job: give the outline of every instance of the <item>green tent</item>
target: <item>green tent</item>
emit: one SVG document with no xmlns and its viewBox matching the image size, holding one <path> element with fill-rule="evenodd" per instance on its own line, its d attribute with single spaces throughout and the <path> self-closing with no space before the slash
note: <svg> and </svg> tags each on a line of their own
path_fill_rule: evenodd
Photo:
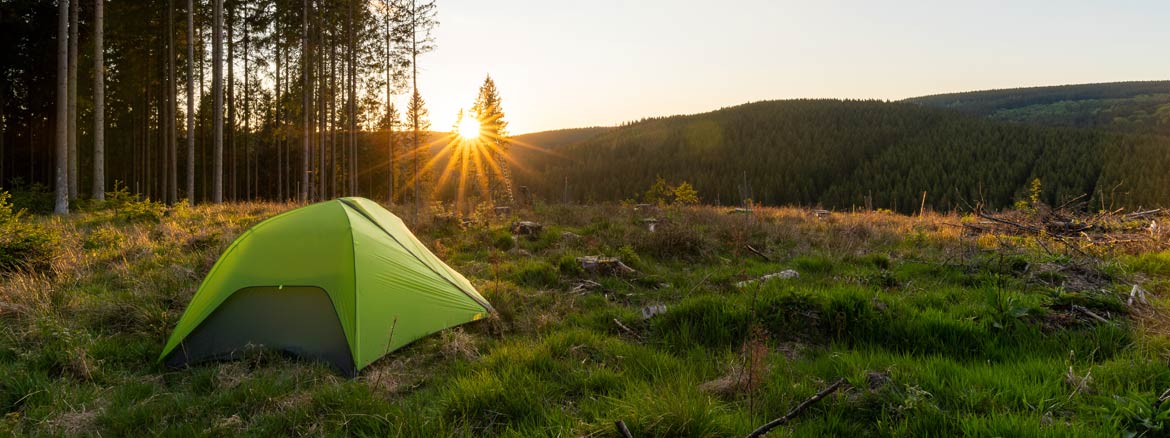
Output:
<svg viewBox="0 0 1170 438">
<path fill-rule="evenodd" d="M 260 223 L 241 235 L 223 254 L 199 287 L 159 357 L 172 367 L 209 360 L 230 359 L 252 346 L 262 346 L 329 363 L 350 376 L 384 355 L 433 332 L 482 318 L 493 309 L 465 278 L 428 251 L 399 218 L 372 201 L 362 198 L 342 198 L 289 211 Z"/>
</svg>

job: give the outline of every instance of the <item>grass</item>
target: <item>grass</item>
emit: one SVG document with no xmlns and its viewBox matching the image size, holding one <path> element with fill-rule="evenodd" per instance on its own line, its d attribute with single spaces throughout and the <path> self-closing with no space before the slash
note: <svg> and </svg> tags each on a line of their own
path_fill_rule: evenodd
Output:
<svg viewBox="0 0 1170 438">
<path fill-rule="evenodd" d="M 653 234 L 630 209 L 620 206 L 547 206 L 460 226 L 426 217 L 412 227 L 423 242 L 469 278 L 499 312 L 494 317 L 425 338 L 378 361 L 354 379 L 341 378 L 322 365 L 263 350 L 243 360 L 172 370 L 154 360 L 203 276 L 230 242 L 251 225 L 294 206 L 262 203 L 166 208 L 123 201 L 115 208 L 94 207 L 70 217 L 19 217 L 19 226 L 48 232 L 52 258 L 1 274 L 0 289 L 0 431 L 14 434 L 201 435 L 614 436 L 613 421 L 624 420 L 636 436 L 741 436 L 784 413 L 834 380 L 845 378 L 849 384 L 772 435 L 943 436 L 1056 436 L 1163 435 L 1170 426 L 1170 405 L 1157 399 L 1170 384 L 1170 345 L 1163 313 L 1170 284 L 1170 255 L 1157 249 L 1111 253 L 1088 265 L 1074 255 L 1054 254 L 1024 239 L 961 236 L 954 216 L 910 217 L 877 213 L 835 214 L 820 220 L 806 210 L 757 208 L 752 215 L 731 215 L 712 207 L 666 208 Z M 592 277 L 574 263 L 582 255 L 614 255 L 640 272 L 628 278 Z M 509 223 L 520 218 L 545 224 L 542 234 L 512 238 Z M 1135 282 L 1150 291 L 1150 306 L 1132 308 L 1124 300 Z M 739 282 L 786 269 L 798 270 L 800 277 L 738 286 Z M 667 313 L 643 320 L 642 307 L 665 303 Z M 1109 323 L 1088 318 L 1077 307 L 1105 316 Z M 574 287 L 587 278 L 601 285 L 584 290 Z M 1081 271 L 1047 269 L 1076 264 Z"/>
</svg>

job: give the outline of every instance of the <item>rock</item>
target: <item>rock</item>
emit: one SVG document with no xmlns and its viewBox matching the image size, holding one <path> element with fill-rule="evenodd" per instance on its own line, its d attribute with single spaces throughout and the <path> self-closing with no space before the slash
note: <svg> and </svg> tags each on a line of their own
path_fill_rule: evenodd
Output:
<svg viewBox="0 0 1170 438">
<path fill-rule="evenodd" d="M 577 240 L 581 239 L 582 236 L 572 232 L 571 232 L 566 231 L 561 234 L 563 240 Z"/>
<path fill-rule="evenodd" d="M 663 304 L 655 304 L 649 306 L 643 307 L 641 310 L 643 320 L 649 319 L 653 317 L 667 312 L 667 306 Z"/>
<path fill-rule="evenodd" d="M 511 208 L 507 206 L 499 206 L 495 207 L 495 212 L 497 216 L 506 216 L 511 214 Z"/>
<path fill-rule="evenodd" d="M 787 279 L 798 278 L 800 274 L 796 271 L 791 269 L 786 269 L 786 270 L 765 275 L 757 279 L 743 281 L 736 283 L 736 286 L 741 288 L 757 282 L 766 282 L 773 279 Z"/>
</svg>

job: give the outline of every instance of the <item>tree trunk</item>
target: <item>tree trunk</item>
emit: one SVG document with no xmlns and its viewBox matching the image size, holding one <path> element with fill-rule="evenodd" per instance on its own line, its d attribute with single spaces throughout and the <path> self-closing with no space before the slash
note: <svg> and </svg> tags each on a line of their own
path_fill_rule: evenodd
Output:
<svg viewBox="0 0 1170 438">
<path fill-rule="evenodd" d="M 187 150 L 186 163 L 186 192 L 189 205 L 195 205 L 195 134 L 194 115 L 197 107 L 194 97 L 194 66 L 195 62 L 194 51 L 194 0 L 188 0 L 187 5 L 187 79 L 186 98 L 187 102 L 186 133 Z"/>
<path fill-rule="evenodd" d="M 68 81 L 68 179 L 69 191 L 68 195 L 70 200 L 76 199 L 78 194 L 78 168 L 77 125 L 77 86 L 79 23 L 80 0 L 72 1 L 70 7 Z"/>
<path fill-rule="evenodd" d="M 227 11 L 227 65 L 228 69 L 227 78 L 227 109 L 228 113 L 226 126 L 230 151 L 230 198 L 233 202 L 239 200 L 237 165 L 238 150 L 236 140 L 236 113 L 234 88 L 235 84 L 234 68 L 235 42 L 234 38 L 235 16 L 235 11 L 231 7 Z"/>
<path fill-rule="evenodd" d="M 251 117 L 250 108 L 250 99 L 249 67 L 250 45 L 249 12 L 245 3 L 242 17 L 243 25 L 242 31 L 244 32 L 243 39 L 244 49 L 243 60 L 244 64 L 243 79 L 244 92 L 243 113 L 243 117 L 244 125 L 241 134 L 243 136 L 244 160 L 245 167 L 244 172 L 245 179 L 244 184 L 245 200 L 251 200 L 253 195 L 251 188 L 251 180 L 250 131 L 250 121 Z"/>
<path fill-rule="evenodd" d="M 168 0 L 167 23 L 168 57 L 167 66 L 168 70 L 167 87 L 167 107 L 166 112 L 167 116 L 166 163 L 166 203 L 177 203 L 177 130 L 176 115 L 177 111 L 176 58 L 176 51 L 174 41 L 174 0 Z"/>
<path fill-rule="evenodd" d="M 103 0 L 95 0 L 94 21 L 94 98 L 94 162 L 92 188 L 93 186 L 92 198 L 98 200 L 105 200 L 105 162 L 104 141 L 105 119 L 104 84 L 104 50 L 103 29 L 104 23 Z"/>
<path fill-rule="evenodd" d="M 356 56 L 357 48 L 355 44 L 353 14 L 354 0 L 347 1 L 348 41 L 349 52 L 348 69 L 349 74 L 348 87 L 348 122 L 347 133 L 348 143 L 349 195 L 357 195 L 356 148 L 356 111 L 355 98 L 356 90 L 355 86 L 356 74 Z"/>
<path fill-rule="evenodd" d="M 394 129 L 396 120 L 390 117 L 393 115 L 392 90 L 392 62 L 390 61 L 392 49 L 391 6 L 389 0 L 384 0 L 385 18 L 385 55 L 386 63 L 385 67 L 386 95 L 387 134 L 388 158 L 388 196 L 387 201 L 389 205 L 393 205 L 395 201 L 394 193 L 395 185 L 395 172 Z"/>
<path fill-rule="evenodd" d="M 55 207 L 53 211 L 57 214 L 69 214 L 69 193 L 67 169 L 68 165 L 68 69 L 69 59 L 68 55 L 69 43 L 69 0 L 59 0 L 58 41 L 58 65 L 56 127 Z"/>
<path fill-rule="evenodd" d="M 309 184 L 310 133 L 310 96 L 311 90 L 309 76 L 309 41 L 308 30 L 309 0 L 303 0 L 302 23 L 302 51 L 301 55 L 302 77 L 303 81 L 302 88 L 303 99 L 302 106 L 303 123 L 302 148 L 302 168 L 300 194 L 301 202 L 308 202 Z"/>
<path fill-rule="evenodd" d="M 328 163 L 328 182 L 329 180 L 328 192 L 331 198 L 338 196 L 337 183 L 337 169 L 336 165 L 337 161 L 338 137 L 338 105 L 337 66 L 338 62 L 337 39 L 335 36 L 331 41 L 330 64 L 330 106 L 328 115 L 330 128 Z"/>
<path fill-rule="evenodd" d="M 283 160 L 283 139 L 284 133 L 282 128 L 281 109 L 282 78 L 281 73 L 283 51 L 281 49 L 280 40 L 279 13 L 280 3 L 276 3 L 276 12 L 274 20 L 273 48 L 273 52 L 275 59 L 275 76 L 276 82 L 274 90 L 275 132 L 276 149 L 277 153 L 276 166 L 277 173 L 276 178 L 277 186 L 276 194 L 279 201 L 284 202 L 283 183 L 284 174 L 282 166 Z"/>
<path fill-rule="evenodd" d="M 412 121 L 413 135 L 412 150 L 413 158 L 412 162 L 413 166 L 413 173 L 412 171 L 414 194 L 414 219 L 417 224 L 419 211 L 421 207 L 420 193 L 419 186 L 421 181 L 419 179 L 419 162 L 420 130 L 419 119 L 416 114 Z M 412 70 L 412 87 L 414 96 L 418 96 L 417 75 L 417 57 L 418 53 L 417 28 L 417 4 L 415 0 L 412 0 L 411 21 L 411 38 L 412 48 L 411 52 L 412 58 L 411 62 Z"/>
<path fill-rule="evenodd" d="M 213 110 L 214 124 L 213 131 L 214 143 L 213 160 L 214 164 L 213 177 L 213 187 L 212 202 L 218 204 L 223 202 L 223 119 L 222 106 L 223 102 L 222 51 L 223 5 L 223 0 L 214 0 L 213 47 L 213 82 L 214 106 Z"/>
</svg>

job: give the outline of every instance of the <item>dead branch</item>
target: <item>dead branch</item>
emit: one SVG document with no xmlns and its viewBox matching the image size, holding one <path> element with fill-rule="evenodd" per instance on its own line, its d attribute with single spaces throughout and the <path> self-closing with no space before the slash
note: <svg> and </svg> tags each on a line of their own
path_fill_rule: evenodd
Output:
<svg viewBox="0 0 1170 438">
<path fill-rule="evenodd" d="M 1080 305 L 1073 304 L 1071 308 L 1080 312 L 1098 321 L 1105 323 L 1110 323 L 1109 320 L 1093 312 L 1087 308 Z"/>
<path fill-rule="evenodd" d="M 615 425 L 619 434 L 624 438 L 633 438 L 633 437 L 626 425 L 622 420 L 616 420 Z"/>
<path fill-rule="evenodd" d="M 788 422 L 812 405 L 839 389 L 845 383 L 845 379 L 839 379 L 839 380 L 804 401 L 785 415 L 766 424 L 760 427 L 747 436 L 753 438 L 761 437 L 772 429 Z"/>
<path fill-rule="evenodd" d="M 622 323 L 616 318 L 614 318 L 613 321 L 621 330 L 630 335 L 638 339 L 638 340 L 642 340 L 641 336 L 631 329 Z"/>
<path fill-rule="evenodd" d="M 759 256 L 765 260 L 771 262 L 771 258 L 760 251 L 756 249 L 750 245 L 745 245 L 748 250 Z"/>
</svg>

